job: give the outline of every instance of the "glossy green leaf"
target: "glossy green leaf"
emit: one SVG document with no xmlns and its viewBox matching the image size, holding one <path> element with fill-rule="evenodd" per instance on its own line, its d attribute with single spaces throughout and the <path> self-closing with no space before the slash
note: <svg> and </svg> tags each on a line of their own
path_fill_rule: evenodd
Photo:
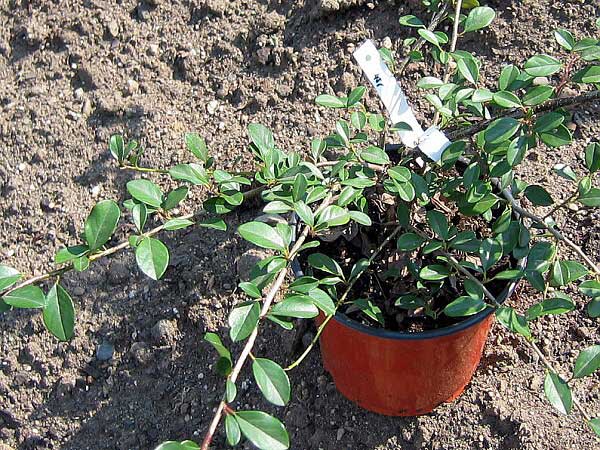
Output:
<svg viewBox="0 0 600 450">
<path fill-rule="evenodd" d="M 488 126 L 484 133 L 484 138 L 487 143 L 491 144 L 495 144 L 503 142 L 509 139 L 517 132 L 520 127 L 520 123 L 516 119 L 505 117 L 507 118 L 501 118 L 494 121 Z"/>
<path fill-rule="evenodd" d="M 274 250 L 285 251 L 287 247 L 282 237 L 276 230 L 276 229 L 262 222 L 255 222 L 257 221 L 244 224 L 238 227 L 238 233 L 246 240 L 260 247 Z"/>
<path fill-rule="evenodd" d="M 22 276 L 17 270 L 11 267 L 4 265 L 0 265 L 0 291 L 2 291 L 16 283 Z"/>
<path fill-rule="evenodd" d="M 344 275 L 341 268 L 337 262 L 328 256 L 322 253 L 314 253 L 309 255 L 307 260 L 309 265 L 314 268 L 340 277 L 343 279 Z"/>
<path fill-rule="evenodd" d="M 215 229 L 221 231 L 225 231 L 227 230 L 227 226 L 223 219 L 216 217 L 217 218 L 212 218 L 206 219 L 201 222 L 197 223 L 201 227 Z"/>
<path fill-rule="evenodd" d="M 366 88 L 363 86 L 358 86 L 349 93 L 347 100 L 347 107 L 351 107 L 360 102 L 366 91 Z"/>
<path fill-rule="evenodd" d="M 545 189 L 540 186 L 536 185 L 530 185 L 525 189 L 524 194 L 534 205 L 541 206 L 551 206 L 554 202 L 551 196 Z"/>
<path fill-rule="evenodd" d="M 148 213 L 146 205 L 143 203 L 136 203 L 133 207 L 132 211 L 132 215 L 134 223 L 138 231 L 142 233 L 148 217 Z"/>
<path fill-rule="evenodd" d="M 397 246 L 398 250 L 405 251 L 411 251 L 416 249 L 420 247 L 425 241 L 425 239 L 418 235 L 414 233 L 405 233 L 398 238 L 397 242 Z"/>
<path fill-rule="evenodd" d="M 87 218 L 84 225 L 84 235 L 91 252 L 101 247 L 110 239 L 116 228 L 120 217 L 120 210 L 116 202 L 109 200 L 99 201 L 93 208 L 91 212 Z"/>
<path fill-rule="evenodd" d="M 554 93 L 554 87 L 546 85 L 537 86 L 527 91 L 522 100 L 524 105 L 529 106 L 535 106 L 540 104 L 546 101 L 551 98 Z"/>
<path fill-rule="evenodd" d="M 585 150 L 585 164 L 587 169 L 592 173 L 600 170 L 600 143 L 594 142 L 588 145 Z"/>
<path fill-rule="evenodd" d="M 259 150 L 263 156 L 266 155 L 274 150 L 275 146 L 273 134 L 268 128 L 261 124 L 256 123 L 252 123 L 248 125 L 248 133 L 251 140 L 254 144 Z"/>
<path fill-rule="evenodd" d="M 267 400 L 272 403 L 279 406 L 284 406 L 289 402 L 291 389 L 289 379 L 287 375 L 280 365 L 268 359 L 260 358 L 254 358 L 252 368 L 255 379 L 261 391 Z"/>
<path fill-rule="evenodd" d="M 452 317 L 457 317 L 470 316 L 484 310 L 487 306 L 483 300 L 471 297 L 472 296 L 461 296 L 446 306 L 443 311 L 447 316 Z"/>
<path fill-rule="evenodd" d="M 143 179 L 138 179 L 127 182 L 127 190 L 133 198 L 141 202 L 156 208 L 160 208 L 162 201 L 162 193 L 159 187 L 151 181 Z"/>
<path fill-rule="evenodd" d="M 181 186 L 173 190 L 168 193 L 167 196 L 162 205 L 162 208 L 166 211 L 170 210 L 178 206 L 187 196 L 189 189 L 185 186 Z"/>
<path fill-rule="evenodd" d="M 594 345 L 581 351 L 576 360 L 574 368 L 573 377 L 576 378 L 580 378 L 585 377 L 590 375 L 600 368 L 600 345 Z"/>
<path fill-rule="evenodd" d="M 185 143 L 188 150 L 197 158 L 206 163 L 208 159 L 208 152 L 205 141 L 198 134 L 194 133 L 186 133 L 184 137 Z"/>
<path fill-rule="evenodd" d="M 204 340 L 212 345 L 219 355 L 219 359 L 216 365 L 217 371 L 223 376 L 228 376 L 232 369 L 232 360 L 230 351 L 224 346 L 219 336 L 211 332 L 207 332 L 204 337 Z"/>
<path fill-rule="evenodd" d="M 321 289 L 317 288 L 308 292 L 308 295 L 315 305 L 327 315 L 334 315 L 336 311 L 335 305 L 333 301 L 329 295 Z"/>
<path fill-rule="evenodd" d="M 482 241 L 479 251 L 479 255 L 482 265 L 484 271 L 486 272 L 498 262 L 502 256 L 502 246 L 501 242 L 497 239 L 492 238 L 488 238 Z"/>
<path fill-rule="evenodd" d="M 55 256 L 55 263 L 60 264 L 71 261 L 80 257 L 84 255 L 89 251 L 89 246 L 85 245 L 70 246 L 72 247 L 63 248 L 58 251 Z M 0 274 L 0 279 L 2 278 Z M 0 283 L 1 286 L 1 280 Z"/>
<path fill-rule="evenodd" d="M 588 424 L 594 433 L 598 436 L 600 436 L 600 418 L 593 418 L 588 421 Z M 600 29 L 600 25 L 598 25 L 598 21 L 597 20 L 597 27 L 599 27 Z"/>
<path fill-rule="evenodd" d="M 555 39 L 560 46 L 569 51 L 573 50 L 576 41 L 571 32 L 565 29 L 558 29 L 554 31 L 554 35 Z"/>
<path fill-rule="evenodd" d="M 587 304 L 586 308 L 587 314 L 588 312 L 589 317 L 594 318 L 600 317 L 600 298 L 594 298 Z"/>
<path fill-rule="evenodd" d="M 591 188 L 588 192 L 584 194 L 579 196 L 578 201 L 585 206 L 592 207 L 600 207 L 600 188 Z"/>
<path fill-rule="evenodd" d="M 67 341 L 74 335 L 75 312 L 72 300 L 67 291 L 57 283 L 47 293 L 46 304 L 43 310 L 43 319 L 46 329 L 61 341 Z"/>
<path fill-rule="evenodd" d="M 123 137 L 120 135 L 111 135 L 109 142 L 109 149 L 113 157 L 120 162 L 124 159 L 125 155 L 125 146 Z"/>
<path fill-rule="evenodd" d="M 42 290 L 38 286 L 29 285 L 13 290 L 2 297 L 5 303 L 16 308 L 44 308 L 46 304 L 46 298 Z"/>
<path fill-rule="evenodd" d="M 479 78 L 479 69 L 476 60 L 473 58 L 459 58 L 456 62 L 458 71 L 465 79 L 471 83 L 476 84 Z"/>
<path fill-rule="evenodd" d="M 346 108 L 347 104 L 346 100 L 332 95 L 325 94 L 321 94 L 315 98 L 315 103 L 321 106 L 332 108 Z"/>
<path fill-rule="evenodd" d="M 426 214 L 427 221 L 429 225 L 434 232 L 440 239 L 445 240 L 448 238 L 449 230 L 448 220 L 444 214 L 438 211 L 434 210 L 429 210 Z"/>
<path fill-rule="evenodd" d="M 324 227 L 332 227 L 344 225 L 350 221 L 350 216 L 347 209 L 340 207 L 336 205 L 330 205 L 323 210 L 319 215 L 317 219 L 317 226 Z"/>
<path fill-rule="evenodd" d="M 172 231 L 189 227 L 195 223 L 191 220 L 183 218 L 174 218 L 169 220 L 163 225 L 163 226 L 165 230 Z"/>
<path fill-rule="evenodd" d="M 233 342 L 237 342 L 245 339 L 250 335 L 257 325 L 258 323 L 260 312 L 260 306 L 258 302 L 252 301 L 233 308 L 229 316 L 228 322 L 230 326 L 230 336 Z"/>
<path fill-rule="evenodd" d="M 572 396 L 571 391 L 567 383 L 558 375 L 552 372 L 548 372 L 546 375 L 544 385 L 544 391 L 547 399 L 559 412 L 565 415 L 570 413 L 572 406 Z"/>
<path fill-rule="evenodd" d="M 385 326 L 385 321 L 381 310 L 378 306 L 374 304 L 368 299 L 361 298 L 355 300 L 350 303 L 352 304 L 351 308 L 355 308 L 359 310 L 372 320 L 379 323 L 381 326 Z"/>
<path fill-rule="evenodd" d="M 234 415 L 228 414 L 225 418 L 225 425 L 227 440 L 228 444 L 232 446 L 237 446 L 241 439 L 241 431 L 237 421 Z"/>
<path fill-rule="evenodd" d="M 418 34 L 426 41 L 430 43 L 439 48 L 440 43 L 438 38 L 436 34 L 433 32 L 427 29 L 423 28 L 419 28 L 418 30 Z"/>
<path fill-rule="evenodd" d="M 525 317 L 517 313 L 514 309 L 510 307 L 506 307 L 502 306 L 496 310 L 496 317 L 501 324 L 510 330 L 516 333 L 520 334 L 530 340 L 532 336 L 528 325 Z"/>
<path fill-rule="evenodd" d="M 152 279 L 156 280 L 160 279 L 165 272 L 169 262 L 169 255 L 168 248 L 159 240 L 154 238 L 146 237 L 139 244 L 136 248 L 135 253 L 136 261 L 140 270 Z"/>
<path fill-rule="evenodd" d="M 541 140 L 547 145 L 554 148 L 569 144 L 572 140 L 572 135 L 569 129 L 563 124 L 561 124 L 554 130 L 543 132 L 539 134 Z"/>
<path fill-rule="evenodd" d="M 205 170 L 202 166 L 196 163 L 191 163 L 187 164 L 180 164 L 176 165 L 169 169 L 169 174 L 173 179 L 178 180 L 186 181 L 195 185 L 201 185 L 208 186 L 209 184 L 208 178 Z"/>
<path fill-rule="evenodd" d="M 554 298 L 547 299 L 530 307 L 526 312 L 525 316 L 528 321 L 547 315 L 555 315 L 569 312 L 575 309 L 575 305 L 571 299 L 565 295 L 561 295 Z"/>
<path fill-rule="evenodd" d="M 245 437 L 255 446 L 262 450 L 287 450 L 289 447 L 289 437 L 285 428 L 281 422 L 275 418 L 261 411 L 238 411 L 235 415 L 238 424 Z"/>
<path fill-rule="evenodd" d="M 464 23 L 464 32 L 470 32 L 478 30 L 486 27 L 491 24 L 495 17 L 495 12 L 492 8 L 483 6 L 485 7 L 477 7 L 471 10 Z"/>
<path fill-rule="evenodd" d="M 79 272 L 82 272 L 88 269 L 90 265 L 90 259 L 85 255 L 84 255 L 73 260 L 73 269 Z"/>
<path fill-rule="evenodd" d="M 434 264 L 423 267 L 420 271 L 419 275 L 423 280 L 432 281 L 439 281 L 449 276 L 451 272 L 449 268 L 445 266 L 441 265 Z"/>
<path fill-rule="evenodd" d="M 424 23 L 418 18 L 416 16 L 412 15 L 406 15 L 401 17 L 400 16 L 399 23 L 402 25 L 411 27 L 420 28 L 425 27 Z"/>
<path fill-rule="evenodd" d="M 164 442 L 160 445 L 153 450 L 199 450 L 200 448 L 196 443 L 190 440 L 183 441 L 168 441 Z"/>
<path fill-rule="evenodd" d="M 511 64 L 504 67 L 501 72 L 499 79 L 499 89 L 503 91 L 505 90 L 509 90 L 514 81 L 518 78 L 520 74 L 520 70 L 514 65 Z"/>
<path fill-rule="evenodd" d="M 600 66 L 587 66 L 579 71 L 573 75 L 573 81 L 580 83 L 600 83 Z"/>
<path fill-rule="evenodd" d="M 277 316 L 300 318 L 312 318 L 318 316 L 318 310 L 314 303 L 307 297 L 303 295 L 294 295 L 287 297 L 282 301 L 276 304 L 271 308 L 270 313 Z"/>
<path fill-rule="evenodd" d="M 546 132 L 555 129 L 559 126 L 564 122 L 564 117 L 562 114 L 551 112 L 538 117 L 534 125 L 533 130 L 539 133 Z"/>
<path fill-rule="evenodd" d="M 427 77 L 424 77 L 419 80 L 416 84 L 418 88 L 425 89 L 431 89 L 438 88 L 444 85 L 445 84 L 441 79 L 434 77 L 429 77 L 431 76 Z"/>
<path fill-rule="evenodd" d="M 378 147 L 373 146 L 369 146 L 364 150 L 360 153 L 360 157 L 366 161 L 375 164 L 380 164 L 382 165 L 390 163 L 389 157 L 385 151 Z"/>
<path fill-rule="evenodd" d="M 536 77 L 540 77 L 549 76 L 557 72 L 561 69 L 562 65 L 560 61 L 550 56 L 544 54 L 531 57 L 526 63 L 524 67 L 526 73 L 531 76 Z"/>
<path fill-rule="evenodd" d="M 600 297 L 600 282 L 593 280 L 588 280 L 583 282 L 579 285 L 579 289 L 584 295 L 595 298 Z"/>
<path fill-rule="evenodd" d="M 500 91 L 493 94 L 493 99 L 495 103 L 504 108 L 516 108 L 521 106 L 521 102 L 519 98 L 511 92 L 507 91 Z"/>
<path fill-rule="evenodd" d="M 583 277 L 588 274 L 587 268 L 577 261 L 560 260 L 555 262 L 553 265 L 553 269 L 552 282 L 554 286 L 564 286 Z"/>
</svg>

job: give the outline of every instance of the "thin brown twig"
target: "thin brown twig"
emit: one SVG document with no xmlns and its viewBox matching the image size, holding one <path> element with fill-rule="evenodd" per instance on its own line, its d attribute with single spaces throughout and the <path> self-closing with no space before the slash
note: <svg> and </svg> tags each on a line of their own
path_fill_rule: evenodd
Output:
<svg viewBox="0 0 600 450">
<path fill-rule="evenodd" d="M 244 365 L 250 354 L 258 335 L 258 330 L 259 326 L 257 325 L 248 338 L 237 361 L 228 378 L 233 383 L 235 383 Z M 261 319 L 266 316 L 277 293 L 279 292 L 287 274 L 288 265 L 280 270 L 276 278 L 264 299 L 260 314 Z M 201 450 L 208 450 L 224 411 L 226 404 L 226 399 L 225 395 L 219 404 L 203 440 Z M 287 259 L 290 261 L 296 256 L 300 248 L 306 239 L 310 230 L 310 226 L 305 226 L 291 250 Z M 328 197 L 324 199 L 320 206 L 315 213 L 315 216 L 333 201 L 334 196 L 330 193 Z"/>
</svg>

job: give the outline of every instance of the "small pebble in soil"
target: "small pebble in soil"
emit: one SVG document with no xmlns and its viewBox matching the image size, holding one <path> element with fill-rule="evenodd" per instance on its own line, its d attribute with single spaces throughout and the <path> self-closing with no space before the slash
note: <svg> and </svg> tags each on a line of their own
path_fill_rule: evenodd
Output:
<svg viewBox="0 0 600 450">
<path fill-rule="evenodd" d="M 219 104 L 217 100 L 212 100 L 208 102 L 207 106 L 207 110 L 210 115 L 214 115 L 217 112 Z"/>
<path fill-rule="evenodd" d="M 177 332 L 177 322 L 173 320 L 162 319 L 157 322 L 152 329 L 151 332 L 152 337 L 155 343 L 161 345 L 171 345 L 175 343 Z"/>
<path fill-rule="evenodd" d="M 96 352 L 96 358 L 100 361 L 107 361 L 111 359 L 112 359 L 114 352 L 114 347 L 111 343 L 107 342 L 104 342 L 98 346 Z"/>
</svg>

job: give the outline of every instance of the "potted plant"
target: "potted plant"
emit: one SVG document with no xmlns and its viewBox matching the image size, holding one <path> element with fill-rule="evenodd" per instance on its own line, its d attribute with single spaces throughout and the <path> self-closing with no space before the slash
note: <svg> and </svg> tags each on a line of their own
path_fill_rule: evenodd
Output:
<svg viewBox="0 0 600 450">
<path fill-rule="evenodd" d="M 600 269 L 595 261 L 560 231 L 557 213 L 575 203 L 584 208 L 600 207 L 600 190 L 595 182 L 600 166 L 600 143 L 587 145 L 581 169 L 557 164 L 551 170 L 573 186 L 563 200 L 556 199 L 543 187 L 520 178 L 518 169 L 528 151 L 542 143 L 554 149 L 571 142 L 569 107 L 600 99 L 600 45 L 596 39 L 575 39 L 567 30 L 557 30 L 554 37 L 566 53 L 567 63 L 549 55 L 533 55 L 522 68 L 511 64 L 503 67 L 494 90 L 479 81 L 481 63 L 474 55 L 456 48 L 459 36 L 485 28 L 494 18 L 493 10 L 457 0 L 452 10 L 447 3 L 427 2 L 434 16 L 429 28 L 414 16 L 401 17 L 400 22 L 415 29 L 418 37 L 406 40 L 408 58 L 396 70 L 400 75 L 410 60 L 421 58 L 424 42 L 444 72 L 441 78 L 427 76 L 418 82 L 435 111 L 434 121 L 451 141 L 435 162 L 416 149 L 389 144 L 395 132 L 415 131 L 404 121 L 389 127 L 384 116 L 364 106 L 365 87 L 357 87 L 346 96 L 320 95 L 315 102 L 341 112 L 330 136 L 314 139 L 305 155 L 277 148 L 272 131 L 257 123 L 247 127 L 257 170 L 247 174 L 218 169 L 200 136 L 188 133 L 184 141 L 196 161 L 165 169 L 140 166 L 144 149 L 116 135 L 108 144 L 121 169 L 171 178 L 183 184 L 167 193 L 146 177 L 127 182 L 129 198 L 123 204 L 137 231 L 116 243 L 122 208 L 111 199 L 96 203 L 84 225 L 80 242 L 56 253 L 57 269 L 23 281 L 18 270 L 0 265 L 0 310 L 40 308 L 46 328 L 61 341 L 70 339 L 75 330 L 75 307 L 59 279 L 68 271 L 85 271 L 94 261 L 132 247 L 141 272 L 159 280 L 168 268 L 169 250 L 157 237 L 160 232 L 196 226 L 226 229 L 226 215 L 251 198 L 262 201 L 261 219 L 242 224 L 237 231 L 244 239 L 274 253 L 256 264 L 250 276 L 239 285 L 249 298 L 229 312 L 229 339 L 244 345 L 235 359 L 222 337 L 208 332 L 205 338 L 219 354 L 216 368 L 225 378 L 223 395 L 200 448 L 208 449 L 222 419 L 228 443 L 237 446 L 243 436 L 261 450 L 289 449 L 290 442 L 283 423 L 264 411 L 243 411 L 236 409 L 236 381 L 248 362 L 260 391 L 269 402 L 282 407 L 290 400 L 291 388 L 288 375 L 320 341 L 323 363 L 344 395 L 373 411 L 394 415 L 420 415 L 458 396 L 472 377 L 494 317 L 505 329 L 520 337 L 539 357 L 546 369 L 544 389 L 550 404 L 566 415 L 575 407 L 596 434 L 600 435 L 600 419 L 592 417 L 571 393 L 570 384 L 600 368 L 600 345 L 581 351 L 566 381 L 539 349 L 528 324 L 547 315 L 568 313 L 577 307 L 570 294 L 578 292 L 589 299 L 585 309 L 592 318 L 600 315 Z M 268 320 L 290 331 L 299 319 L 316 319 L 318 333 L 297 360 L 286 367 L 253 350 L 261 325 Z M 211 192 L 199 214 L 174 214 L 193 186 L 201 186 Z M 526 310 L 505 304 L 517 283 L 530 285 L 536 301 Z M 169 441 L 158 446 L 162 450 L 199 448 L 197 443 Z M 445 20 L 452 22 L 452 36 L 434 29 Z M 567 98 L 561 95 L 567 85 L 580 87 L 581 93 Z M 391 65 L 394 55 L 382 48 L 381 57 Z"/>
</svg>

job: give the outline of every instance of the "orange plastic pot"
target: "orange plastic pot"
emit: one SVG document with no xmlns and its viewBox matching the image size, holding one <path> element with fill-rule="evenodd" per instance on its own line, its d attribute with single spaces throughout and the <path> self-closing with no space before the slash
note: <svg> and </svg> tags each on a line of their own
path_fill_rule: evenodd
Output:
<svg viewBox="0 0 600 450">
<path fill-rule="evenodd" d="M 479 362 L 493 319 L 490 309 L 456 325 L 432 331 L 417 333 L 394 332 L 367 327 L 339 313 L 326 325 L 320 338 L 320 345 L 323 364 L 332 377 L 339 392 L 363 408 L 381 414 L 393 416 L 414 416 L 428 413 L 442 403 L 452 401 L 460 395 L 470 381 Z M 324 317 L 320 316 L 316 322 L 321 323 Z"/>
</svg>

